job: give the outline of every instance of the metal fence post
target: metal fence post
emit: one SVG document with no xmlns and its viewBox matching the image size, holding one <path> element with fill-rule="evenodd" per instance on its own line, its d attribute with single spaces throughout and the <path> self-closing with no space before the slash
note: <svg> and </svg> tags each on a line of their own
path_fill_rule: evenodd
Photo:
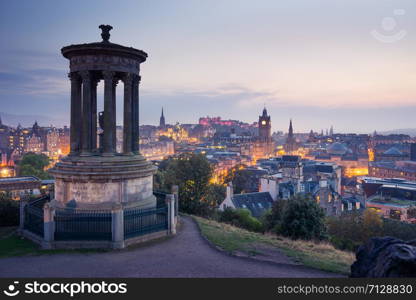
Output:
<svg viewBox="0 0 416 300">
<path fill-rule="evenodd" d="M 19 205 L 19 214 L 20 212 L 19 219 L 19 230 L 21 233 L 24 229 L 25 213 L 25 208 L 28 202 L 28 197 L 21 197 Z"/>
<path fill-rule="evenodd" d="M 120 249 L 124 248 L 124 212 L 122 207 L 121 205 L 114 208 L 111 213 L 112 217 L 112 236 L 113 248 L 116 249 Z"/>
<path fill-rule="evenodd" d="M 55 227 L 55 222 L 54 218 L 55 214 L 55 210 L 53 206 L 49 203 L 45 203 L 43 207 L 43 217 L 44 233 L 43 240 L 44 238 L 43 248 L 49 249 L 52 248 L 52 244 L 50 244 L 54 241 Z"/>
<path fill-rule="evenodd" d="M 167 209 L 169 210 L 167 211 L 168 217 L 168 227 L 169 233 L 173 235 L 176 234 L 175 214 L 175 198 L 173 194 L 167 194 L 166 197 Z"/>
<path fill-rule="evenodd" d="M 172 194 L 174 195 L 175 201 L 175 217 L 179 216 L 178 215 L 179 205 L 178 190 L 180 188 L 176 185 L 173 185 L 171 189 Z M 176 223 L 176 220 L 175 221 Z"/>
</svg>

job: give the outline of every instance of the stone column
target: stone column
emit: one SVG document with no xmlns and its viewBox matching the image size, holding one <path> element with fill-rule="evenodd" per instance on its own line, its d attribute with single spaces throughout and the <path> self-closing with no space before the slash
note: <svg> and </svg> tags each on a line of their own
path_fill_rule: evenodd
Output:
<svg viewBox="0 0 416 300">
<path fill-rule="evenodd" d="M 132 148 L 132 150 L 134 154 L 139 154 L 139 85 L 141 77 L 137 75 L 134 75 L 133 83 L 132 104 L 132 111 L 133 117 L 132 115 L 133 127 Z"/>
<path fill-rule="evenodd" d="M 166 197 L 167 210 L 168 218 L 168 230 L 169 234 L 175 235 L 176 233 L 176 227 L 175 208 L 175 196 L 172 194 L 167 194 Z"/>
<path fill-rule="evenodd" d="M 91 134 L 92 132 L 92 115 L 91 102 L 92 98 L 91 85 L 92 78 L 91 77 L 91 73 L 88 71 L 81 71 L 80 74 L 82 78 L 82 88 L 83 92 L 82 99 L 82 110 L 83 108 L 82 115 L 82 139 L 81 156 L 91 156 L 92 144 Z"/>
<path fill-rule="evenodd" d="M 81 124 L 79 121 L 81 117 L 82 108 L 81 105 L 81 82 L 82 84 L 81 78 L 77 72 L 72 72 L 68 75 L 71 81 L 71 103 L 70 110 L 71 108 L 70 117 L 70 155 L 75 155 L 79 153 L 81 145 Z"/>
<path fill-rule="evenodd" d="M 92 124 L 91 135 L 91 148 L 93 152 L 97 151 L 97 122 L 98 118 L 97 113 L 97 87 L 99 80 L 95 78 L 94 77 L 91 81 L 91 109 L 92 121 L 91 126 Z"/>
<path fill-rule="evenodd" d="M 114 100 L 113 104 L 114 120 L 115 132 L 113 136 L 113 141 L 115 152 L 117 152 L 117 124 L 116 119 L 117 121 L 116 114 L 116 87 L 119 81 L 118 77 L 117 79 L 116 77 L 113 82 L 113 99 L 115 99 L 115 102 Z"/>
<path fill-rule="evenodd" d="M 55 218 L 55 209 L 50 203 L 46 203 L 43 208 L 44 216 L 44 221 L 43 219 L 44 227 L 44 237 L 42 245 L 42 248 L 47 249 L 51 249 L 52 247 L 51 243 L 54 241 L 55 225 L 54 216 Z"/>
<path fill-rule="evenodd" d="M 133 132 L 133 124 L 132 115 L 133 117 L 132 111 L 133 107 L 132 105 L 133 79 L 133 74 L 127 72 L 123 79 L 124 83 L 124 111 L 123 134 L 123 154 L 129 155 L 133 154 L 132 144 Z"/>
<path fill-rule="evenodd" d="M 116 113 L 115 109 L 116 105 L 115 92 L 115 72 L 109 71 L 103 71 L 104 83 L 104 125 L 103 152 L 103 156 L 113 156 L 116 151 L 116 145 L 115 141 L 116 133 Z"/>
<path fill-rule="evenodd" d="M 177 219 L 179 212 L 179 199 L 178 192 L 179 188 L 178 185 L 173 185 L 171 188 L 171 192 L 174 196 L 175 200 L 175 218 Z M 176 222 L 178 220 L 175 220 L 175 224 Z"/>
<path fill-rule="evenodd" d="M 124 248 L 124 214 L 121 205 L 117 206 L 112 209 L 112 238 L 113 246 L 111 246 L 115 249 L 119 249 Z"/>
<path fill-rule="evenodd" d="M 25 208 L 28 203 L 29 199 L 29 197 L 20 197 L 19 204 L 20 204 L 19 209 L 19 230 L 21 233 L 24 229 L 25 213 Z"/>
</svg>

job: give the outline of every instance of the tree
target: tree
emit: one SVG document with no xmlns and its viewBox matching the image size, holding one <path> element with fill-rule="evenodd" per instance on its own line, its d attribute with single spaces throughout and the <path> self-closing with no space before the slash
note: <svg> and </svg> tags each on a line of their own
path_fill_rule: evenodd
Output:
<svg viewBox="0 0 416 300">
<path fill-rule="evenodd" d="M 234 193 L 238 194 L 248 192 L 249 190 L 250 173 L 245 170 L 245 165 L 240 164 L 230 169 L 230 170 L 224 181 L 227 182 L 232 182 L 233 184 Z"/>
<path fill-rule="evenodd" d="M 210 163 L 204 155 L 200 154 L 191 154 L 185 153 L 176 158 L 170 158 L 161 164 L 160 169 L 161 174 L 158 175 L 159 184 L 162 190 L 170 190 L 171 185 L 178 185 L 179 189 L 179 207 L 183 212 L 190 213 L 197 213 L 201 209 L 201 205 L 209 206 L 209 203 L 204 202 L 209 186 L 209 181 L 212 175 L 212 169 Z"/>
<path fill-rule="evenodd" d="M 49 164 L 49 158 L 43 154 L 28 153 L 24 155 L 19 163 L 19 176 L 33 176 L 37 177 L 41 179 L 46 179 L 53 178 L 44 170 Z"/>
<path fill-rule="evenodd" d="M 382 235 L 383 229 L 383 222 L 381 218 L 377 212 L 372 209 L 366 209 L 363 214 L 362 221 L 362 226 L 360 231 L 361 235 L 361 240 L 366 242 L 369 238 L 378 236 Z"/>
<path fill-rule="evenodd" d="M 262 222 L 264 225 L 265 230 L 270 231 L 270 230 L 276 233 L 280 232 L 283 219 L 287 205 L 288 201 L 283 199 L 276 200 L 278 201 L 273 202 L 272 208 L 265 213 L 262 218 Z"/>
<path fill-rule="evenodd" d="M 224 185 L 218 184 L 209 184 L 206 193 L 203 198 L 202 200 L 207 203 L 212 207 L 216 207 L 220 205 L 224 200 L 226 195 L 226 188 Z"/>
<path fill-rule="evenodd" d="M 359 211 L 346 211 L 340 216 L 327 217 L 327 224 L 328 232 L 330 236 L 330 240 L 333 245 L 337 248 L 343 250 L 348 250 L 353 251 L 357 250 L 359 246 L 363 241 L 360 233 L 362 229 L 362 213 Z"/>
<path fill-rule="evenodd" d="M 4 193 L 0 193 L 0 226 L 17 226 L 19 223 L 19 202 L 14 200 L 13 200 L 5 194 Z"/>
<path fill-rule="evenodd" d="M 281 226 L 280 233 L 293 239 L 304 239 L 308 240 L 313 239 L 324 239 L 326 232 L 326 228 L 324 220 L 325 216 L 324 212 L 320 206 L 309 196 L 295 195 L 288 202 L 287 207 L 285 210 Z"/>
<path fill-rule="evenodd" d="M 340 249 L 353 251 L 357 250 L 360 245 L 364 243 L 369 239 L 373 237 L 382 236 L 386 235 L 383 229 L 383 220 L 373 209 L 367 209 L 363 212 L 358 211 L 346 212 L 338 217 L 330 217 L 327 221 L 327 225 L 331 243 L 336 247 Z"/>
</svg>

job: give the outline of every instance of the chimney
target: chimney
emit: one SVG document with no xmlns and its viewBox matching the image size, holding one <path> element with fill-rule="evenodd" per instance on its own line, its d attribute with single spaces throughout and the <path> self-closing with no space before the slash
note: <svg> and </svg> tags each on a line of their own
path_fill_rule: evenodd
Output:
<svg viewBox="0 0 416 300">
<path fill-rule="evenodd" d="M 279 191 L 277 181 L 277 179 L 273 178 L 268 178 L 262 177 L 260 180 L 260 188 L 259 192 L 269 192 L 274 202 L 275 200 L 276 202 Z"/>
<path fill-rule="evenodd" d="M 230 199 L 231 200 L 233 196 L 233 186 L 231 181 L 230 183 L 228 183 L 226 190 L 226 199 Z"/>
<path fill-rule="evenodd" d="M 269 191 L 268 186 L 268 179 L 263 177 L 261 177 L 260 180 L 260 187 L 259 192 L 267 192 Z"/>
</svg>

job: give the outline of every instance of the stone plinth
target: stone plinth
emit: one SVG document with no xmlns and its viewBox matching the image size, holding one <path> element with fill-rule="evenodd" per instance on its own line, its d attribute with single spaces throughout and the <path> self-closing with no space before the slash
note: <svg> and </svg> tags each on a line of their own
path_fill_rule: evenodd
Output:
<svg viewBox="0 0 416 300">
<path fill-rule="evenodd" d="M 153 194 L 153 176 L 155 168 L 151 163 L 145 160 L 143 156 L 139 155 L 123 156 L 125 155 L 116 155 L 111 157 L 93 156 L 86 157 L 74 156 L 69 156 L 65 158 L 60 162 L 50 171 L 55 178 L 55 199 L 59 206 L 63 207 L 67 206 L 69 202 L 74 200 L 78 208 L 104 209 L 113 207 L 120 204 L 126 207 L 131 206 L 136 206 L 140 208 L 156 207 L 156 200 Z"/>
</svg>

